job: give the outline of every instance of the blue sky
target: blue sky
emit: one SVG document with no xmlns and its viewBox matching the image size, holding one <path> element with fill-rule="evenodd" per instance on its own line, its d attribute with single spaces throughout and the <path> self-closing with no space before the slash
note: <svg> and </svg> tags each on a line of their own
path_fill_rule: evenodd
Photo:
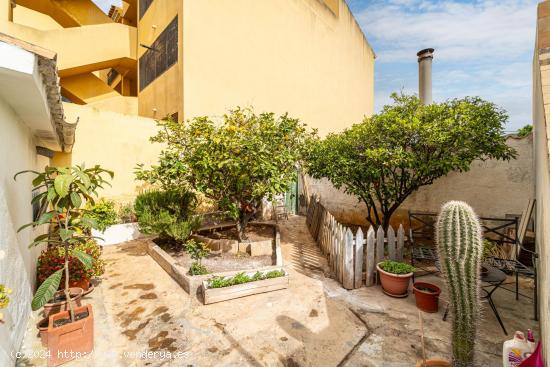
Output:
<svg viewBox="0 0 550 367">
<path fill-rule="evenodd" d="M 377 55 L 375 66 L 375 110 L 388 103 L 390 92 L 403 90 L 407 93 L 418 93 L 418 71 L 416 51 L 429 47 L 436 48 L 433 67 L 433 95 L 435 102 L 466 96 L 479 96 L 502 107 L 508 112 L 510 119 L 506 129 L 511 131 L 531 122 L 531 70 L 535 33 L 537 0 L 356 0 L 347 1 Z"/>
<path fill-rule="evenodd" d="M 377 111 L 389 101 L 389 96 L 392 92 L 402 90 L 406 93 L 416 93 L 418 88 L 416 51 L 430 47 L 436 48 L 433 69 L 433 95 L 435 102 L 466 96 L 479 96 L 504 108 L 510 116 L 507 130 L 512 131 L 531 122 L 531 64 L 534 45 L 537 0 L 346 0 L 353 12 L 377 55 L 375 67 L 375 107 Z M 106 11 L 112 3 L 118 4 L 120 0 L 93 0 Z"/>
</svg>

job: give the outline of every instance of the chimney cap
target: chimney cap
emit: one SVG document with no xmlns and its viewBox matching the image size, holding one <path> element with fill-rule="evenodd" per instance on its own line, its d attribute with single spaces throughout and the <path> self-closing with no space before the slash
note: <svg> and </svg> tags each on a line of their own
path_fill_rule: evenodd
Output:
<svg viewBox="0 0 550 367">
<path fill-rule="evenodd" d="M 420 58 L 429 57 L 433 57 L 434 48 L 427 48 L 418 52 L 417 55 Z"/>
</svg>

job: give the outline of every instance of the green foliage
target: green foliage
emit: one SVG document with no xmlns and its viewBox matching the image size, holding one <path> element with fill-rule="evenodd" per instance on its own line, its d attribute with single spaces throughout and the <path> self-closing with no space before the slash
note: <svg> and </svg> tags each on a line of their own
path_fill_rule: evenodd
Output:
<svg viewBox="0 0 550 367">
<path fill-rule="evenodd" d="M 189 270 L 189 274 L 194 276 L 195 275 L 201 275 L 208 274 L 208 272 L 207 268 L 198 262 L 196 261 L 194 261 L 191 266 Z"/>
<path fill-rule="evenodd" d="M 134 210 L 134 204 L 132 203 L 123 203 L 125 204 L 121 204 L 118 210 L 117 214 L 118 222 L 121 223 L 132 223 L 137 221 L 137 219 Z"/>
<path fill-rule="evenodd" d="M 405 263 L 395 261 L 387 260 L 386 260 L 379 263 L 379 267 L 383 270 L 389 273 L 401 275 L 402 274 L 407 274 L 415 271 L 415 269 L 412 265 Z"/>
<path fill-rule="evenodd" d="M 2 284 L 0 284 L 0 309 L 6 308 L 9 304 L 10 299 L 9 296 L 12 292 L 12 289 L 9 288 Z M 0 315 L 0 320 L 1 322 L 2 318 Z"/>
<path fill-rule="evenodd" d="M 142 233 L 158 234 L 162 238 L 168 238 L 180 242 L 184 242 L 198 226 L 198 218 L 194 217 L 192 214 L 197 202 L 194 193 L 184 189 L 161 191 L 155 190 L 145 192 L 137 196 L 134 206 L 136 216 Z"/>
<path fill-rule="evenodd" d="M 518 136 L 523 137 L 528 136 L 533 130 L 533 126 L 530 124 L 528 124 L 519 129 L 517 133 Z"/>
<path fill-rule="evenodd" d="M 101 248 L 95 241 L 90 240 L 86 242 L 70 246 L 69 249 L 68 265 L 69 267 L 70 281 L 88 280 L 103 275 L 105 270 L 105 262 L 101 257 Z M 37 261 L 37 283 L 42 284 L 50 275 L 59 270 L 64 268 L 65 251 L 65 247 L 61 246 L 51 246 L 42 251 Z"/>
<path fill-rule="evenodd" d="M 69 249 L 75 246 L 82 245 L 89 241 L 91 236 L 86 235 L 86 229 L 93 225 L 92 221 L 84 215 L 86 211 L 81 205 L 86 201 L 91 205 L 95 205 L 95 199 L 98 195 L 97 191 L 102 188 L 104 184 L 109 184 L 105 176 L 113 178 L 113 172 L 104 169 L 97 165 L 87 169 L 83 166 L 63 167 L 51 167 L 47 166 L 43 172 L 31 171 L 23 171 L 16 174 L 14 178 L 23 173 L 32 173 L 36 176 L 32 182 L 34 189 L 42 192 L 32 199 L 31 203 L 37 202 L 48 210 L 35 221 L 22 226 L 18 231 L 28 227 L 46 224 L 58 229 L 54 236 L 50 233 L 37 236 L 29 246 L 30 247 L 45 243 L 50 247 L 63 246 L 64 251 L 63 260 L 63 268 L 56 271 L 47 278 L 38 289 L 32 301 L 32 306 L 39 308 L 53 297 L 52 289 L 59 287 L 62 276 L 65 275 L 65 284 L 68 299 L 69 265 Z M 77 250 L 74 255 L 86 269 L 90 269 L 91 262 L 89 256 Z M 74 319 L 74 313 L 70 302 L 71 319 Z"/>
<path fill-rule="evenodd" d="M 184 245 L 185 251 L 190 255 L 192 259 L 197 261 L 200 263 L 202 259 L 202 258 L 206 257 L 209 253 L 209 248 L 207 244 L 202 242 L 191 239 L 187 241 Z"/>
<path fill-rule="evenodd" d="M 152 141 L 167 144 L 160 157 L 160 165 L 145 171 L 142 166 L 138 169 L 138 178 L 166 188 L 187 183 L 196 191 L 217 202 L 220 209 L 225 211 L 238 221 L 240 236 L 244 237 L 244 230 L 250 218 L 256 213 L 263 197 L 270 199 L 275 195 L 286 191 L 296 175 L 296 163 L 300 160 L 302 151 L 312 136 L 297 119 L 290 118 L 287 114 L 277 117 L 272 113 L 254 114 L 251 110 L 238 108 L 224 115 L 221 122 L 217 123 L 206 117 L 198 117 L 186 123 L 180 123 L 168 120 L 159 122 L 161 129 Z"/>
<path fill-rule="evenodd" d="M 477 339 L 477 321 L 481 310 L 479 290 L 480 286 L 479 281 L 481 261 L 483 252 L 483 243 L 481 235 L 481 228 L 477 216 L 469 205 L 463 202 L 451 201 L 443 206 L 437 221 L 436 230 L 436 239 L 441 267 L 449 292 L 449 305 L 453 316 L 452 333 L 453 366 L 458 367 L 474 366 L 474 346 Z"/>
<path fill-rule="evenodd" d="M 252 277 L 243 272 L 239 273 L 232 277 L 215 276 L 207 280 L 208 286 L 210 288 L 221 288 L 255 281 L 280 277 L 282 277 L 286 275 L 285 271 L 281 269 L 282 270 L 274 270 L 264 273 L 257 271 Z"/>
<path fill-rule="evenodd" d="M 118 219 L 114 201 L 108 200 L 102 198 L 93 205 L 89 202 L 87 203 L 85 208 L 86 210 L 85 217 L 91 219 L 92 227 L 93 228 L 100 231 L 100 232 L 104 232 L 108 227 L 117 223 Z"/>
<path fill-rule="evenodd" d="M 477 159 L 510 159 L 515 157 L 515 151 L 506 144 L 503 128 L 507 120 L 506 113 L 493 104 L 477 98 L 466 98 L 428 105 L 422 105 L 417 97 L 393 94 L 394 104 L 385 106 L 382 111 L 342 132 L 330 134 L 323 140 L 317 142 L 309 152 L 305 164 L 307 172 L 315 178 L 327 178 L 338 188 L 343 187 L 348 194 L 354 195 L 367 206 L 367 220 L 373 225 L 387 228 L 392 214 L 408 196 L 422 186 L 431 184 L 437 179 L 453 171 L 469 171 L 471 162 Z"/>
</svg>

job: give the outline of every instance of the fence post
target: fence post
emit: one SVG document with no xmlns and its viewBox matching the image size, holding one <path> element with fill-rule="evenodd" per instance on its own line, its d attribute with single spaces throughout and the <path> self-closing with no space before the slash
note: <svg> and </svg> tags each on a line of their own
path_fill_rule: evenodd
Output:
<svg viewBox="0 0 550 367">
<path fill-rule="evenodd" d="M 395 261 L 396 259 L 396 242 L 395 233 L 392 227 L 390 226 L 388 227 L 387 236 L 387 241 L 388 255 L 389 259 Z"/>
<path fill-rule="evenodd" d="M 404 229 L 402 224 L 400 224 L 397 234 L 397 261 L 403 261 L 404 238 Z"/>
<path fill-rule="evenodd" d="M 383 226 L 379 226 L 377 231 L 376 234 L 376 242 L 377 246 L 376 251 L 376 264 L 384 260 L 384 231 L 382 227 Z"/>
<path fill-rule="evenodd" d="M 355 270 L 354 288 L 361 288 L 363 279 L 364 247 L 364 236 L 360 227 L 357 231 L 355 241 L 355 249 L 354 264 Z"/>
<path fill-rule="evenodd" d="M 375 233 L 372 225 L 367 232 L 367 236 L 366 257 L 365 255 L 366 261 L 366 286 L 371 286 L 374 284 L 375 258 Z"/>
<path fill-rule="evenodd" d="M 346 228 L 344 234 L 344 242 L 343 265 L 343 283 L 344 288 L 349 289 L 353 289 L 354 287 L 355 276 L 354 265 L 354 243 L 353 234 L 349 228 Z"/>
</svg>

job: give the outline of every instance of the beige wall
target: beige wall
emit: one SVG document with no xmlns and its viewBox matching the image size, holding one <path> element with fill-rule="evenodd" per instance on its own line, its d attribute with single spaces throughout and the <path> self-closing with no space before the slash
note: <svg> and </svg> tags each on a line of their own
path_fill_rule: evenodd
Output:
<svg viewBox="0 0 550 367">
<path fill-rule="evenodd" d="M 102 197 L 107 197 L 117 200 L 124 201 L 132 199 L 139 191 L 140 183 L 135 181 L 134 169 L 138 163 L 143 163 L 147 166 L 156 163 L 162 146 L 158 144 L 149 143 L 149 137 L 155 134 L 157 130 L 156 123 L 152 119 L 96 109 L 92 107 L 65 103 L 64 108 L 68 121 L 75 121 L 79 117 L 79 121 L 76 131 L 76 140 L 71 154 L 56 154 L 53 163 L 57 165 L 80 164 L 84 163 L 88 167 L 98 164 L 104 168 L 115 171 L 115 177 L 112 183 L 112 187 L 107 187 L 98 194 Z"/>
<path fill-rule="evenodd" d="M 407 213 L 408 209 L 438 212 L 442 204 L 450 200 L 460 200 L 468 202 L 480 216 L 503 217 L 507 214 L 516 214 L 520 215 L 527 205 L 529 200 L 534 197 L 534 188 L 533 137 L 531 135 L 521 139 L 509 137 L 506 142 L 518 151 L 518 159 L 509 161 L 476 161 L 472 163 L 470 171 L 462 173 L 454 172 L 435 181 L 432 185 L 421 188 L 406 200 L 392 218 L 393 224 L 408 223 Z M 345 195 L 327 184 L 325 180 L 319 181 L 310 179 L 310 190 L 321 195 L 322 202 L 326 204 L 333 214 L 343 222 L 357 224 L 365 224 L 366 207 L 353 196 Z"/>
<path fill-rule="evenodd" d="M 321 134 L 342 129 L 362 120 L 363 116 L 373 114 L 374 64 L 374 54 L 344 1 L 338 1 L 339 9 L 338 17 L 319 0 L 203 0 L 184 2 L 183 40 L 184 90 L 184 114 L 186 119 L 202 115 L 219 116 L 235 106 L 254 106 L 257 112 L 268 111 L 279 113 L 287 112 L 313 127 L 319 128 Z"/>
<path fill-rule="evenodd" d="M 19 24 L 41 30 L 63 29 L 63 27 L 52 18 L 48 15 L 39 12 L 25 7 L 18 4 L 13 10 L 13 22 Z"/>
<path fill-rule="evenodd" d="M 550 66 L 548 62 L 550 55 L 547 50 L 550 45 L 550 1 L 539 4 L 538 13 L 537 42 L 534 53 L 533 68 L 533 114 L 534 136 L 535 172 L 536 202 L 536 242 L 539 255 L 538 267 L 539 303 L 539 308 L 541 331 L 541 338 L 543 342 L 543 351 L 547 364 L 550 359 L 550 250 L 549 246 L 550 236 L 550 148 L 550 100 Z M 543 50 L 547 52 L 539 52 Z"/>
<path fill-rule="evenodd" d="M 47 158 L 37 156 L 35 152 L 35 141 L 29 129 L 6 103 L 0 98 L 0 156 L 3 157 L 0 167 L 0 284 L 4 284 L 13 289 L 12 300 L 8 309 L 1 310 L 5 317 L 5 323 L 0 324 L 0 366 L 7 366 L 14 365 L 15 361 L 11 353 L 19 350 L 30 312 L 30 304 L 36 276 L 35 263 L 41 248 L 28 249 L 28 245 L 32 242 L 35 234 L 30 227 L 19 233 L 16 232 L 17 228 L 32 221 L 31 190 L 32 175 L 19 176 L 16 183 L 13 179 L 14 174 L 22 170 L 31 169 L 42 169 L 48 162 Z"/>
</svg>

